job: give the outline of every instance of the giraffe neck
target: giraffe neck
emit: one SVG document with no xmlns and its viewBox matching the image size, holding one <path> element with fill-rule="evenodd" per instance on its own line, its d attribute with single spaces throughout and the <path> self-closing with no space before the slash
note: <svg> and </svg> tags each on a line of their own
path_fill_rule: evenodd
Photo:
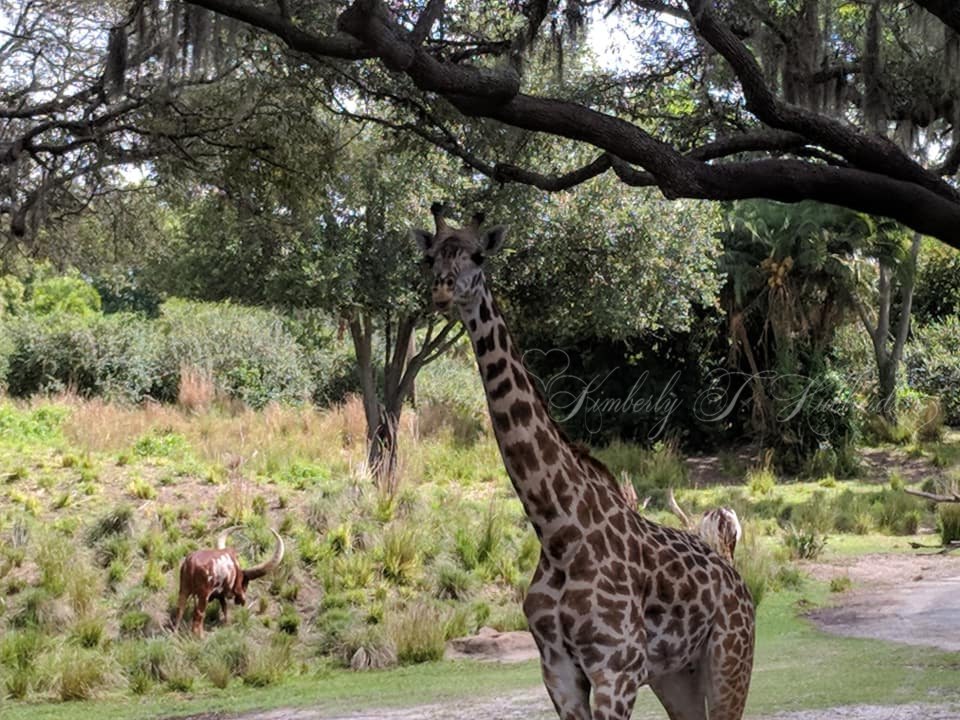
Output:
<svg viewBox="0 0 960 720">
<path fill-rule="evenodd" d="M 579 493 L 573 478 L 583 472 L 578 470 L 579 459 L 552 419 L 510 336 L 505 322 L 487 286 L 483 282 L 479 301 L 470 306 L 461 307 L 461 317 L 471 339 L 484 387 L 493 428 L 506 469 L 529 518 L 542 541 L 546 542 L 550 535 L 570 524 L 575 513 Z"/>
</svg>

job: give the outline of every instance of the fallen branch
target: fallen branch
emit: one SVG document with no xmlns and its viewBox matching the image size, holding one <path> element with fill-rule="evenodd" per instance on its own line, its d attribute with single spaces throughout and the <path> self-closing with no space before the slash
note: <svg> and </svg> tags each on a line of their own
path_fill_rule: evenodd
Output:
<svg viewBox="0 0 960 720">
<path fill-rule="evenodd" d="M 914 549 L 929 549 L 936 550 L 936 552 L 928 553 L 924 553 L 927 555 L 941 555 L 946 554 L 955 550 L 960 549 L 960 541 L 951 541 L 947 546 L 935 546 L 925 545 L 914 542 L 909 543 L 910 547 Z"/>
<path fill-rule="evenodd" d="M 908 494 L 927 499 L 937 503 L 960 503 L 960 494 L 955 491 L 948 495 L 939 495 L 909 488 L 905 488 L 904 491 Z"/>
</svg>

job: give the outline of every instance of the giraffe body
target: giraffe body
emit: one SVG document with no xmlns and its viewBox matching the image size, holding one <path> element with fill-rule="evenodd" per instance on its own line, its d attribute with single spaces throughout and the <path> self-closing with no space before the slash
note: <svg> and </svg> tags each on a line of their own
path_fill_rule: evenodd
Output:
<svg viewBox="0 0 960 720">
<path fill-rule="evenodd" d="M 448 227 L 436 205 L 437 232 L 413 231 L 434 273 L 433 300 L 439 310 L 457 309 L 469 332 L 486 392 L 492 424 L 507 472 L 541 543 L 541 556 L 523 606 L 540 653 L 544 682 L 560 718 L 567 720 L 628 720 L 639 688 L 649 683 L 673 720 L 741 720 L 749 683 L 754 645 L 754 610 L 748 590 L 731 565 L 693 535 L 655 524 L 639 515 L 625 499 L 606 467 L 567 440 L 550 416 L 509 335 L 508 329 L 485 281 L 482 266 L 484 254 L 496 251 L 504 238 L 502 227 L 480 233 L 480 218 L 462 229 Z"/>
</svg>

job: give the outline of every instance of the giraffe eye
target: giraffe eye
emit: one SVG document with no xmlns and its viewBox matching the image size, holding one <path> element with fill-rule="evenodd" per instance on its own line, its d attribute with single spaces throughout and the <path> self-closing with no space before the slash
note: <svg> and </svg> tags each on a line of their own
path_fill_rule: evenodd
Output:
<svg viewBox="0 0 960 720">
<path fill-rule="evenodd" d="M 424 266 L 428 268 L 432 268 L 435 262 L 435 258 L 430 255 L 425 255 L 422 262 Z"/>
</svg>

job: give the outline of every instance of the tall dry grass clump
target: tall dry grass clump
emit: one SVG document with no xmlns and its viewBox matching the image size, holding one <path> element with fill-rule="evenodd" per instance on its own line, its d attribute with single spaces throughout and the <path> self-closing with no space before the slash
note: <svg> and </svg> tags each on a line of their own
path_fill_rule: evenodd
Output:
<svg viewBox="0 0 960 720">
<path fill-rule="evenodd" d="M 180 365 L 179 374 L 179 381 L 177 393 L 177 405 L 185 411 L 195 413 L 208 411 L 216 398 L 216 386 L 211 372 L 207 369 L 185 363 Z"/>
<path fill-rule="evenodd" d="M 189 425 L 189 421 L 176 408 L 153 402 L 147 402 L 137 406 L 110 403 L 98 398 L 78 399 L 68 402 L 71 411 L 63 426 L 65 435 L 83 449 L 90 452 L 116 452 L 127 449 L 140 437 L 158 429 L 168 432 L 183 433 Z"/>
</svg>

